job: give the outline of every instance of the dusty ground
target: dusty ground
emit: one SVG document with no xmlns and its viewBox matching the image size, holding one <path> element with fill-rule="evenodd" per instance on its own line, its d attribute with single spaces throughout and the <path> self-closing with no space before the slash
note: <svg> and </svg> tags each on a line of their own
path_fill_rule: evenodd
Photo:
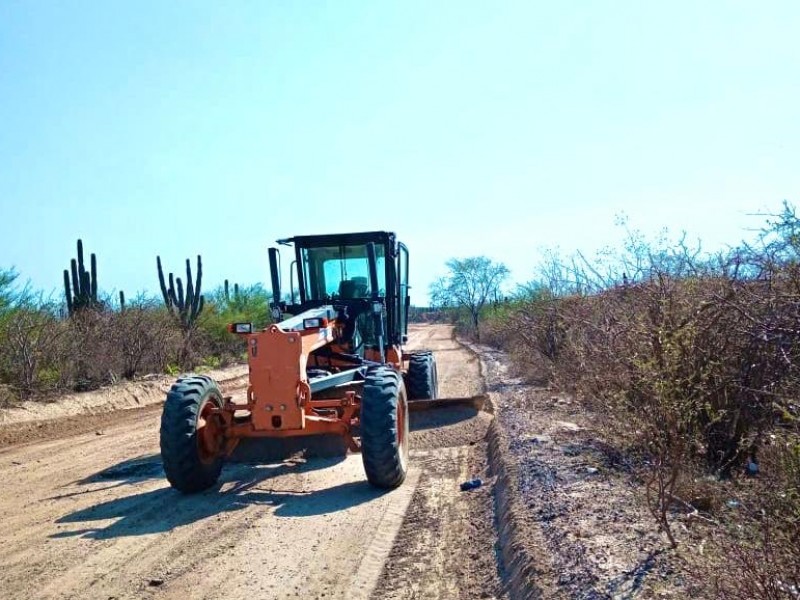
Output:
<svg viewBox="0 0 800 600">
<path fill-rule="evenodd" d="M 498 570 L 496 555 L 497 538 L 494 526 L 494 508 L 491 483 L 487 478 L 486 434 L 492 419 L 490 414 L 469 408 L 456 408 L 443 411 L 429 411 L 411 414 L 413 456 L 421 474 L 413 499 L 373 594 L 373 600 L 507 598 Z M 444 326 L 417 327 L 411 348 L 435 350 L 442 397 L 470 396 L 484 391 L 479 360 L 453 341 L 451 328 Z M 468 492 L 460 492 L 459 483 L 477 476 L 488 484 Z"/>
<path fill-rule="evenodd" d="M 110 413 L 92 405 L 90 418 L 27 419 L 25 437 L 6 440 L 7 447 L 0 451 L 0 594 L 4 599 L 32 598 L 470 598 L 503 596 L 494 555 L 493 507 L 489 486 L 463 494 L 457 484 L 474 474 L 483 474 L 486 466 L 484 438 L 491 417 L 466 410 L 412 421 L 412 464 L 406 484 L 389 494 L 373 489 L 365 481 L 359 456 L 256 465 L 236 464 L 225 466 L 220 487 L 195 496 L 184 496 L 171 489 L 163 478 L 158 451 L 159 404 Z M 468 395 L 481 390 L 478 361 L 452 340 L 449 327 L 431 326 L 412 331 L 412 344 L 436 351 L 442 395 Z M 241 393 L 242 379 L 231 379 L 225 392 Z"/>
<path fill-rule="evenodd" d="M 511 498 L 499 511 L 502 545 L 511 550 L 509 563 L 519 558 L 519 573 L 508 577 L 516 581 L 512 587 L 518 597 L 607 599 L 616 598 L 676 598 L 695 597 L 695 592 L 677 556 L 670 552 L 665 538 L 657 532 L 641 494 L 635 492 L 642 488 L 625 458 L 601 441 L 601 434 L 579 403 L 568 396 L 525 383 L 514 376 L 505 353 L 487 347 L 473 346 L 483 360 L 486 385 L 495 407 L 495 420 L 490 437 L 492 448 L 490 456 L 494 469 L 508 475 L 497 486 L 496 496 Z"/>
</svg>

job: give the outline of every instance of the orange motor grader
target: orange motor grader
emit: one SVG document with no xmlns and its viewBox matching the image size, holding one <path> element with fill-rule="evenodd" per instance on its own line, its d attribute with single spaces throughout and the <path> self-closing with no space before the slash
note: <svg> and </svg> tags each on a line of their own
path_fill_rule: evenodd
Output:
<svg viewBox="0 0 800 600">
<path fill-rule="evenodd" d="M 188 494 L 208 488 L 217 481 L 224 461 L 243 438 L 277 438 L 337 434 L 351 451 L 361 452 L 368 482 L 382 488 L 395 488 L 404 481 L 408 466 L 409 401 L 437 399 L 438 384 L 435 358 L 431 352 L 406 352 L 409 300 L 408 287 L 409 251 L 391 232 L 361 233 L 302 236 L 278 240 L 279 244 L 295 247 L 291 275 L 291 302 L 282 302 L 278 249 L 269 249 L 273 301 L 271 308 L 275 323 L 258 332 L 248 323 L 233 323 L 230 330 L 246 339 L 250 381 L 244 403 L 223 397 L 217 383 L 205 375 L 190 375 L 179 378 L 168 393 L 161 420 L 160 444 L 165 475 L 173 487 Z"/>
</svg>

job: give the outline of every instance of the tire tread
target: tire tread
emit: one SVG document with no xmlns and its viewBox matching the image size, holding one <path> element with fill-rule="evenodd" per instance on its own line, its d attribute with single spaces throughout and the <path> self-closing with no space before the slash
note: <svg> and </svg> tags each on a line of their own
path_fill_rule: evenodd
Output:
<svg viewBox="0 0 800 600">
<path fill-rule="evenodd" d="M 362 397 L 361 418 L 361 430 L 362 458 L 368 481 L 377 487 L 384 488 L 394 488 L 402 484 L 406 475 L 407 465 L 401 455 L 402 450 L 397 440 L 397 404 L 404 394 L 402 377 L 391 367 L 382 366 L 373 368 L 368 371 Z"/>
<path fill-rule="evenodd" d="M 438 397 L 438 387 L 435 358 L 431 351 L 413 353 L 409 360 L 409 366 L 406 379 L 408 387 L 409 398 L 412 400 L 419 400 L 434 399 Z"/>
<path fill-rule="evenodd" d="M 166 477 L 173 487 L 184 493 L 195 493 L 211 487 L 218 480 L 222 465 L 221 457 L 209 464 L 202 463 L 198 453 L 196 435 L 196 424 L 200 409 L 206 398 L 222 407 L 222 396 L 218 386 L 210 377 L 199 375 L 180 377 L 173 385 L 167 395 L 161 419 L 160 440 L 162 461 Z"/>
</svg>

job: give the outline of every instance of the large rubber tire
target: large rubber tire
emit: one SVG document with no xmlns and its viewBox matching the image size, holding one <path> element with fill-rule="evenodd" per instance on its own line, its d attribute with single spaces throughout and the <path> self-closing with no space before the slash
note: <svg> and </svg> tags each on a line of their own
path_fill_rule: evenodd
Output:
<svg viewBox="0 0 800 600">
<path fill-rule="evenodd" d="M 370 369 L 367 373 L 362 395 L 360 414 L 361 444 L 363 464 L 369 483 L 380 488 L 395 488 L 402 484 L 406 476 L 408 465 L 408 412 L 406 391 L 401 375 L 391 367 L 379 366 Z"/>
<path fill-rule="evenodd" d="M 432 352 L 427 351 L 412 354 L 409 361 L 409 366 L 406 378 L 409 396 L 411 400 L 417 400 L 434 399 L 438 398 L 438 376 L 435 358 Z"/>
<path fill-rule="evenodd" d="M 172 487 L 184 493 L 195 493 L 208 488 L 215 484 L 219 477 L 223 461 L 221 455 L 206 456 L 201 448 L 198 432 L 198 419 L 210 403 L 220 408 L 224 405 L 220 389 L 214 380 L 206 376 L 192 375 L 178 379 L 168 393 L 162 414 L 160 434 L 161 455 L 165 474 Z"/>
</svg>

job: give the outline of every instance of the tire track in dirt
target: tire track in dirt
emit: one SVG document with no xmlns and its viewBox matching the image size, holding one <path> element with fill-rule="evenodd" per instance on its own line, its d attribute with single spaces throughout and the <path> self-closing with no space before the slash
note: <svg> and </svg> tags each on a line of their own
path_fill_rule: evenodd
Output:
<svg viewBox="0 0 800 600">
<path fill-rule="evenodd" d="M 0 454 L 0 502 L 5 527 L 0 539 L 4 552 L 0 559 L 0 586 L 4 598 L 139 597 L 147 593 L 176 598 L 199 597 L 245 597 L 254 590 L 267 597 L 294 597 L 299 588 L 311 595 L 343 596 L 342 584 L 357 565 L 343 564 L 335 582 L 324 583 L 324 566 L 330 540 L 337 542 L 335 556 L 352 557 L 370 538 L 370 527 L 385 511 L 393 495 L 374 490 L 365 482 L 359 456 L 336 460 L 317 459 L 272 465 L 226 465 L 219 488 L 196 496 L 183 496 L 169 488 L 164 480 L 157 449 L 159 407 L 117 413 L 118 422 L 99 436 L 93 433 L 7 449 Z M 253 569 L 251 564 L 257 556 L 267 563 L 288 563 L 281 568 Z M 399 526 L 404 509 L 392 511 Z"/>
<path fill-rule="evenodd" d="M 489 480 L 485 437 L 492 419 L 490 414 L 462 408 L 451 408 L 446 410 L 428 411 L 412 415 L 412 458 L 420 471 L 420 480 L 394 546 L 381 576 L 372 600 L 507 598 L 496 560 L 495 547 L 497 540 L 494 525 L 493 483 Z M 421 326 L 411 348 L 435 351 L 439 373 L 441 397 L 462 397 L 482 393 L 484 389 L 478 358 L 455 341 L 452 326 Z M 460 492 L 460 483 L 476 475 L 485 481 L 485 486 L 468 492 Z"/>
</svg>

